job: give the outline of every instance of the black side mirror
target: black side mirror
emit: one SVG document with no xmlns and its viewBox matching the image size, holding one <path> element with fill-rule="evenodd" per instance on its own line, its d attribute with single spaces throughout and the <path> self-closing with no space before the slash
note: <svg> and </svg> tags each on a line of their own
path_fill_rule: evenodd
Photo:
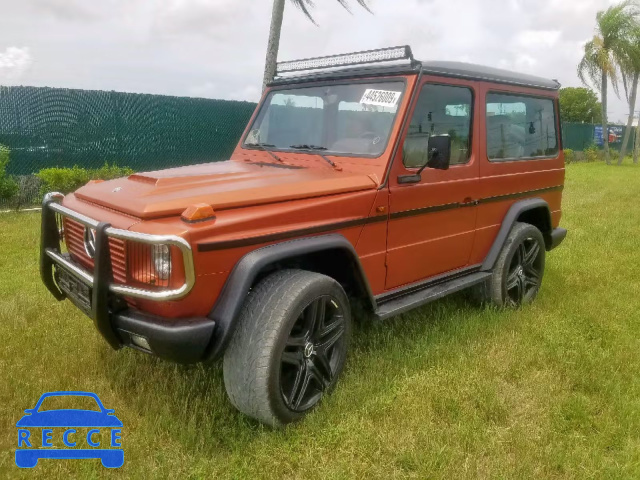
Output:
<svg viewBox="0 0 640 480">
<path fill-rule="evenodd" d="M 430 136 L 428 144 L 429 159 L 427 162 L 426 167 L 436 169 L 445 170 L 449 169 L 451 152 L 451 137 L 448 135 L 440 135 L 436 136 Z M 422 169 L 418 172 L 420 173 Z"/>
<path fill-rule="evenodd" d="M 421 174 L 424 169 L 428 167 L 429 168 L 447 170 L 450 164 L 451 148 L 451 137 L 448 135 L 440 135 L 436 136 L 430 136 L 427 143 L 427 162 L 421 166 L 415 174 L 398 176 L 398 181 L 400 184 L 417 183 L 421 181 Z"/>
</svg>

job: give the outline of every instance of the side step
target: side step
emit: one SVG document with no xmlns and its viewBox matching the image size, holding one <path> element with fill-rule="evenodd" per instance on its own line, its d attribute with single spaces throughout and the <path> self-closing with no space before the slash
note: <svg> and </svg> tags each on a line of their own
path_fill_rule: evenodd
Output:
<svg viewBox="0 0 640 480">
<path fill-rule="evenodd" d="M 376 317 L 381 320 L 387 319 L 428 303 L 441 298 L 452 293 L 459 291 L 477 284 L 491 277 L 491 272 L 477 272 L 428 287 L 423 289 L 380 304 L 375 313 Z"/>
</svg>

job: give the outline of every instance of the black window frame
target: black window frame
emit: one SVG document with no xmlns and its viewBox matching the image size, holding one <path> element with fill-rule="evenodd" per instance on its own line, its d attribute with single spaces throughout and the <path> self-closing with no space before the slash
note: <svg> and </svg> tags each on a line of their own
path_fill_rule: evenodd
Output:
<svg viewBox="0 0 640 480">
<path fill-rule="evenodd" d="M 490 90 L 486 90 L 484 101 L 485 147 L 485 156 L 488 161 L 492 163 L 511 162 L 542 160 L 553 160 L 559 157 L 561 149 L 561 141 L 559 135 L 560 128 L 559 125 L 559 111 L 558 107 L 559 103 L 556 98 L 551 96 L 520 93 L 510 91 Z M 499 158 L 491 159 L 488 154 L 489 147 L 488 136 L 487 108 L 488 98 L 491 94 L 524 98 L 530 98 L 540 100 L 547 100 L 551 102 L 553 107 L 556 144 L 557 151 L 554 156 L 547 155 L 537 156 L 519 157 Z"/>
<path fill-rule="evenodd" d="M 405 131 L 400 147 L 404 153 L 404 143 L 409 132 L 409 128 L 415 112 L 415 107 L 417 106 L 424 89 L 427 86 L 436 86 L 453 87 L 466 89 L 471 93 L 470 116 L 468 157 L 465 163 L 458 163 L 450 165 L 451 168 L 459 166 L 466 166 L 470 163 L 473 152 L 473 134 L 475 118 L 475 105 L 476 93 L 474 88 L 470 85 L 465 85 L 442 82 L 426 81 L 422 85 L 414 101 L 413 110 L 406 126 Z M 417 170 L 421 167 L 411 166 L 407 166 L 404 162 L 404 155 L 401 155 L 403 167 L 408 170 Z"/>
</svg>

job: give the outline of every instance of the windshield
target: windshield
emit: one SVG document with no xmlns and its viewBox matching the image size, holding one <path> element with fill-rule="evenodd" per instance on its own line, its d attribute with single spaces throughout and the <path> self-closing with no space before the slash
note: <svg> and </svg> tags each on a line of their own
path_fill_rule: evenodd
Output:
<svg viewBox="0 0 640 480">
<path fill-rule="evenodd" d="M 405 86 L 404 81 L 390 81 L 296 88 L 272 91 L 267 97 L 244 142 L 245 147 L 265 148 L 281 150 L 320 150 L 329 154 L 344 155 L 380 156 L 386 147 Z"/>
</svg>

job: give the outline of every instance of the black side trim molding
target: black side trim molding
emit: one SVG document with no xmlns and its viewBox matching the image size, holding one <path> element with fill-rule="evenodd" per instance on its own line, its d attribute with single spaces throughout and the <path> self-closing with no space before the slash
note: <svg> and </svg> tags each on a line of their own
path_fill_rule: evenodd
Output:
<svg viewBox="0 0 640 480">
<path fill-rule="evenodd" d="M 308 228 L 287 231 L 242 239 L 205 243 L 198 245 L 198 251 L 203 252 L 248 246 L 264 243 L 288 239 L 305 235 L 330 232 L 334 230 L 353 227 L 377 222 L 386 221 L 388 217 L 384 215 L 369 217 L 340 222 L 330 223 Z"/>
<path fill-rule="evenodd" d="M 479 200 L 479 204 L 505 200 L 508 199 L 521 198 L 537 194 L 549 192 L 554 191 L 562 191 L 564 187 L 562 184 L 557 186 L 549 187 L 522 192 L 489 197 Z"/>
<path fill-rule="evenodd" d="M 319 236 L 302 238 L 263 247 L 252 251 L 243 256 L 237 263 L 229 275 L 221 292 L 208 318 L 214 321 L 216 325 L 214 340 L 206 355 L 207 360 L 218 358 L 224 351 L 235 329 L 239 312 L 244 302 L 244 298 L 260 272 L 269 265 L 294 257 L 300 257 L 307 254 L 330 250 L 339 250 L 346 251 L 353 261 L 356 268 L 356 274 L 374 309 L 376 308 L 376 302 L 371 291 L 368 281 L 354 248 L 346 238 L 338 233 Z"/>
<path fill-rule="evenodd" d="M 395 219 L 420 215 L 441 211 L 462 207 L 462 203 L 451 203 L 447 204 L 425 207 L 392 213 L 390 216 L 391 220 Z"/>
<path fill-rule="evenodd" d="M 320 225 L 318 226 L 275 233 L 242 239 L 204 243 L 198 244 L 198 252 L 204 252 L 256 245 L 277 241 L 292 239 L 300 236 L 331 232 L 336 230 L 385 221 L 389 218 L 392 220 L 407 217 L 426 214 L 456 208 L 472 207 L 483 203 L 499 201 L 515 198 L 520 198 L 551 191 L 562 190 L 563 185 L 491 197 L 466 203 L 454 203 L 431 206 L 393 213 L 389 216 L 382 215 Z"/>
</svg>

